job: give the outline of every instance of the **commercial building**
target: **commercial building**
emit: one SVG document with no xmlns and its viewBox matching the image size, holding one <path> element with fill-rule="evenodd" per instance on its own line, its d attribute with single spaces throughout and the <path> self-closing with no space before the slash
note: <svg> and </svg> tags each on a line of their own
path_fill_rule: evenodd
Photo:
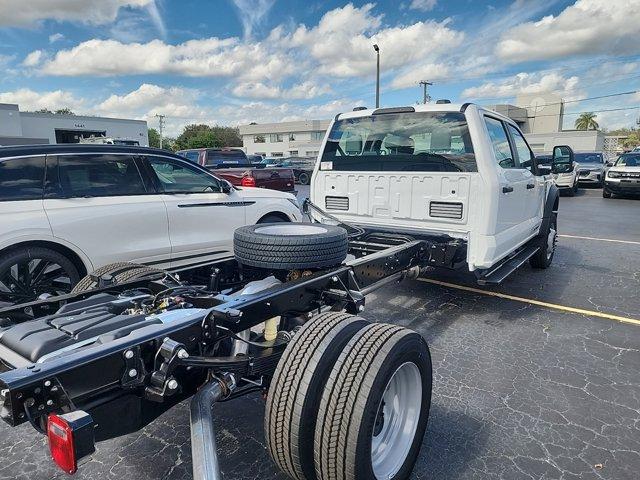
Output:
<svg viewBox="0 0 640 480">
<path fill-rule="evenodd" d="M 17 104 L 0 104 L 0 145 L 50 144 L 79 143 L 81 138 L 96 137 L 100 136 L 123 139 L 135 140 L 142 146 L 148 146 L 148 131 L 146 121 L 87 116 L 75 115 L 66 115 L 47 113 L 21 112 Z"/>
<path fill-rule="evenodd" d="M 309 157 L 314 157 L 318 155 L 325 133 L 331 122 L 327 120 L 311 120 L 307 121 L 298 121 L 258 124 L 254 123 L 238 127 L 247 154 L 256 154 L 268 157 L 288 157 L 292 156 Z"/>
</svg>

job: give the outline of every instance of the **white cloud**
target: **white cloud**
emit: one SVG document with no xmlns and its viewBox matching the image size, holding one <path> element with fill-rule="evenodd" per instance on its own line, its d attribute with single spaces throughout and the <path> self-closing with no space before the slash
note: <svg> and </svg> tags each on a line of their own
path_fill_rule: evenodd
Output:
<svg viewBox="0 0 640 480">
<path fill-rule="evenodd" d="M 557 73 L 550 73 L 542 75 L 534 73 L 521 73 L 501 82 L 488 82 L 476 87 L 466 88 L 461 94 L 461 98 L 466 99 L 481 99 L 485 98 L 492 99 L 511 98 L 521 93 L 526 94 L 552 92 L 560 95 L 567 99 L 574 98 L 582 92 L 579 91 L 580 83 L 578 76 L 566 78 Z"/>
<path fill-rule="evenodd" d="M 42 20 L 49 19 L 59 21 L 74 21 L 91 24 L 104 24 L 112 22 L 116 19 L 119 9 L 123 7 L 140 8 L 152 4 L 155 0 L 1 0 L 0 5 L 0 26 L 23 27 L 32 25 Z"/>
<path fill-rule="evenodd" d="M 618 55 L 636 53 L 640 52 L 640 45 L 637 40 L 640 33 L 640 0 L 626 0 L 622 2 L 613 2 L 609 0 L 579 0 L 556 16 L 551 15 L 534 22 L 528 22 L 518 25 L 506 32 L 497 46 L 496 52 L 501 59 L 511 62 L 521 62 L 560 58 L 578 55 L 613 54 Z"/>
<path fill-rule="evenodd" d="M 445 64 L 439 63 L 428 63 L 415 68 L 410 68 L 405 71 L 394 78 L 391 84 L 392 88 L 400 89 L 417 86 L 419 81 L 423 80 L 430 81 L 438 80 L 449 76 L 451 71 L 451 67 Z"/>
<path fill-rule="evenodd" d="M 274 85 L 267 85 L 261 82 L 246 82 L 237 84 L 232 90 L 233 94 L 238 97 L 257 99 L 312 99 L 332 92 L 331 88 L 327 85 L 318 85 L 310 81 L 306 81 L 288 88 L 284 88 Z"/>
<path fill-rule="evenodd" d="M 60 33 L 56 33 L 49 36 L 49 43 L 54 43 L 63 39 L 64 37 L 64 35 Z"/>
<path fill-rule="evenodd" d="M 415 68 L 436 58 L 463 42 L 464 34 L 449 27 L 450 21 L 437 22 L 429 21 L 391 27 L 382 27 L 382 17 L 372 14 L 373 3 L 358 8 L 348 4 L 326 13 L 316 26 L 310 28 L 302 24 L 291 33 L 282 25 L 277 27 L 262 41 L 234 38 L 210 38 L 191 40 L 174 46 L 158 39 L 145 43 L 94 39 L 86 41 L 70 49 L 58 51 L 41 69 L 41 73 L 62 76 L 77 76 L 82 75 L 105 76 L 147 74 L 170 74 L 199 77 L 234 77 L 245 83 L 278 82 L 295 74 L 312 71 L 316 74 L 342 77 L 365 76 L 375 71 L 375 56 L 372 45 L 378 43 L 381 49 L 382 63 L 385 73 L 407 65 Z M 271 96 L 275 90 L 257 86 L 264 95 Z"/>
<path fill-rule="evenodd" d="M 372 44 L 377 43 L 380 47 L 381 61 L 382 67 L 386 70 L 412 65 L 437 56 L 461 44 L 464 38 L 464 33 L 449 28 L 449 19 L 442 22 L 429 21 L 419 22 L 410 25 L 382 28 L 382 16 L 371 14 L 375 4 L 368 3 L 359 8 L 349 4 L 326 13 L 315 28 L 308 28 L 302 24 L 292 35 L 290 41 L 295 45 L 304 46 L 319 63 L 320 73 L 342 77 L 349 77 L 367 75 L 375 71 L 375 56 Z"/>
<path fill-rule="evenodd" d="M 38 65 L 42 60 L 44 55 L 42 50 L 35 50 L 27 55 L 21 64 L 26 67 L 34 67 Z"/>
<path fill-rule="evenodd" d="M 232 0 L 239 12 L 239 17 L 242 23 L 245 37 L 251 37 L 254 29 L 262 23 L 275 2 L 275 0 Z"/>
<path fill-rule="evenodd" d="M 0 93 L 0 103 L 9 103 L 18 104 L 21 110 L 30 111 L 46 108 L 52 110 L 68 107 L 74 110 L 81 108 L 85 105 L 85 100 L 77 97 L 70 92 L 61 90 L 51 91 L 39 92 L 26 88 L 22 88 L 18 90 Z"/>
<path fill-rule="evenodd" d="M 167 73 L 186 76 L 207 77 L 224 77 L 233 76 L 248 80 L 268 79 L 277 80 L 293 72 L 293 67 L 286 55 L 279 53 L 269 54 L 261 43 L 242 43 L 236 38 L 219 39 L 212 37 L 204 39 L 192 40 L 176 45 L 171 45 L 157 39 L 146 43 L 125 43 L 114 40 L 101 40 L 95 39 L 84 42 L 69 50 L 61 50 L 49 61 L 44 64 L 41 72 L 48 75 L 78 76 L 82 75 L 107 76 Z"/>
<path fill-rule="evenodd" d="M 410 9 L 420 10 L 423 11 L 429 11 L 433 9 L 436 5 L 437 4 L 437 0 L 412 0 L 410 5 L 409 6 Z"/>
</svg>

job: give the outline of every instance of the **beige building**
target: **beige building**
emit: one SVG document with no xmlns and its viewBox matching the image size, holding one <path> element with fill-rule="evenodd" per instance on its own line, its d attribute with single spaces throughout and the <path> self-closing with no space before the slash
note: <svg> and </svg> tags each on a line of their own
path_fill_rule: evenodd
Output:
<svg viewBox="0 0 640 480">
<path fill-rule="evenodd" d="M 266 157 L 289 157 L 293 156 L 308 157 L 314 157 L 318 155 L 325 133 L 330 124 L 330 120 L 310 120 L 306 121 L 298 121 L 244 125 L 239 127 L 241 137 L 247 154 L 257 154 Z"/>
</svg>

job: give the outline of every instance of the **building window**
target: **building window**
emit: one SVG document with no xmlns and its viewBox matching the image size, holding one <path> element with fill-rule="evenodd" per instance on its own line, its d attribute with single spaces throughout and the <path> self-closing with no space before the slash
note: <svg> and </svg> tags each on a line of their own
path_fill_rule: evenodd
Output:
<svg viewBox="0 0 640 480">
<path fill-rule="evenodd" d="M 271 155 L 271 157 L 284 157 L 283 152 L 272 152 Z"/>
<path fill-rule="evenodd" d="M 324 137 L 325 133 L 326 132 L 318 131 L 314 131 L 312 132 L 311 133 L 311 140 L 314 141 L 322 141 Z"/>
<path fill-rule="evenodd" d="M 283 142 L 283 135 L 281 134 L 270 134 L 270 142 L 272 143 L 276 143 Z"/>
<path fill-rule="evenodd" d="M 259 134 L 254 136 L 254 143 L 265 143 L 266 141 L 265 135 L 261 134 Z"/>
<path fill-rule="evenodd" d="M 319 151 L 307 151 L 306 154 L 308 156 L 317 157 L 319 153 Z"/>
<path fill-rule="evenodd" d="M 264 157 L 266 156 L 266 152 L 256 152 L 255 155 L 258 155 Z"/>
<path fill-rule="evenodd" d="M 295 141 L 296 139 L 296 134 L 292 132 L 293 133 L 289 133 L 289 141 Z"/>
<path fill-rule="evenodd" d="M 289 151 L 290 156 L 298 156 L 299 153 L 298 150 L 293 150 Z"/>
</svg>

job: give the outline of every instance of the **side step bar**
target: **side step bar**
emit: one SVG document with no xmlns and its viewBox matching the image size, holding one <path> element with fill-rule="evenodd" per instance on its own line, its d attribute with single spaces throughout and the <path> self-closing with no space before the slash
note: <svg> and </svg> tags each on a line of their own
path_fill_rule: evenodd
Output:
<svg viewBox="0 0 640 480">
<path fill-rule="evenodd" d="M 478 277 L 477 282 L 480 285 L 499 285 L 510 275 L 517 269 L 523 265 L 530 258 L 539 251 L 540 246 L 529 246 L 524 248 L 514 256 L 509 258 L 497 267 Z"/>
</svg>

